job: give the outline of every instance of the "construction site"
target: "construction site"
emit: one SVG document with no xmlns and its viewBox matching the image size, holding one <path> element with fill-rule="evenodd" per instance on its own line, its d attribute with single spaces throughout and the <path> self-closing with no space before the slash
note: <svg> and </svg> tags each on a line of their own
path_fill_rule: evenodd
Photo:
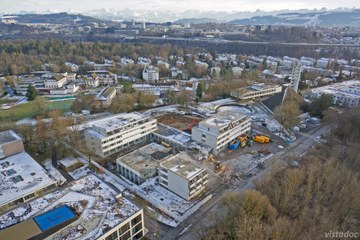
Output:
<svg viewBox="0 0 360 240">
<path fill-rule="evenodd" d="M 158 122 L 169 126 L 185 132 L 191 133 L 191 128 L 197 124 L 198 122 L 202 120 L 202 118 L 198 116 L 194 115 L 182 114 L 176 113 L 170 112 L 172 113 L 166 113 L 163 115 L 156 117 L 156 118 Z"/>
</svg>

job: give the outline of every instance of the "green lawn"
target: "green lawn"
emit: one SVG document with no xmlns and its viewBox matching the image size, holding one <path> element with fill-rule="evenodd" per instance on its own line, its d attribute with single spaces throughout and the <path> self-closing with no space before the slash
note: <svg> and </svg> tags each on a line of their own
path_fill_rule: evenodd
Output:
<svg viewBox="0 0 360 240">
<path fill-rule="evenodd" d="M 3 110 L 5 109 L 0 109 L 0 122 L 3 121 L 15 121 L 26 118 L 30 118 L 34 117 L 38 114 L 37 112 L 33 110 L 33 102 L 29 102 L 27 103 L 18 105 L 9 109 Z M 74 100 L 72 99 L 70 100 L 59 101 L 53 102 L 47 101 L 48 108 L 51 110 L 56 109 L 58 109 L 64 112 L 70 111 L 70 107 L 72 104 Z"/>
</svg>

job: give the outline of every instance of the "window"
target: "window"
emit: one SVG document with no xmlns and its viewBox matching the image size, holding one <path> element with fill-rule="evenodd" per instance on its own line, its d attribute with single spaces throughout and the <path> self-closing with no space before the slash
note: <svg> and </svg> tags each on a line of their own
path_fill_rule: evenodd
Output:
<svg viewBox="0 0 360 240">
<path fill-rule="evenodd" d="M 112 234 L 105 238 L 105 240 L 113 240 L 117 239 L 118 235 L 118 234 L 117 230 L 112 233 Z"/>
<path fill-rule="evenodd" d="M 126 225 L 125 223 L 125 225 L 120 228 L 122 229 L 120 229 L 122 234 L 129 230 L 130 228 L 130 226 L 128 222 Z"/>
<path fill-rule="evenodd" d="M 137 223 L 141 222 L 142 218 L 141 219 L 141 215 L 138 215 L 138 216 L 131 220 L 132 227 L 133 226 L 137 224 Z"/>
</svg>

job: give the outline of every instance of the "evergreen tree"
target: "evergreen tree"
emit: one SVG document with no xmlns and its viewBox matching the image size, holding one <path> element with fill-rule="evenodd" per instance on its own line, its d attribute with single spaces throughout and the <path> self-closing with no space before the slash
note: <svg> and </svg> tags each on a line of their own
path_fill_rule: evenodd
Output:
<svg viewBox="0 0 360 240">
<path fill-rule="evenodd" d="M 196 101 L 198 101 L 202 99 L 204 88 L 203 82 L 199 82 L 196 90 Z"/>
<path fill-rule="evenodd" d="M 30 84 L 28 88 L 28 90 L 26 94 L 26 96 L 29 102 L 30 101 L 35 100 L 36 98 L 39 94 L 37 90 Z"/>
</svg>

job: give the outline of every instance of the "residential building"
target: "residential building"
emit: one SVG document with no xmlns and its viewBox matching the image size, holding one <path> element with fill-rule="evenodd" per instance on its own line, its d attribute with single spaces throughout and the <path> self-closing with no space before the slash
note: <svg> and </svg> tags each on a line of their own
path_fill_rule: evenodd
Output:
<svg viewBox="0 0 360 240">
<path fill-rule="evenodd" d="M 73 94 L 77 92 L 80 88 L 79 85 L 73 84 L 69 84 L 61 88 L 51 89 L 50 89 L 49 93 L 52 95 L 64 95 Z"/>
<path fill-rule="evenodd" d="M 192 160 L 190 156 L 185 153 L 179 153 L 177 154 L 168 156 L 164 161 L 160 163 L 159 174 L 159 181 L 160 185 L 164 187 L 173 192 L 179 196 L 189 201 L 193 199 L 205 191 L 208 181 L 207 179 L 208 175 L 205 168 L 195 165 Z"/>
<path fill-rule="evenodd" d="M 99 86 L 100 84 L 99 77 L 95 74 L 97 73 L 92 73 L 90 76 L 84 77 L 84 81 L 87 87 L 95 88 Z"/>
<path fill-rule="evenodd" d="M 267 97 L 280 92 L 282 91 L 282 86 L 278 85 L 269 84 L 261 83 L 254 83 L 253 85 L 236 89 L 231 91 L 231 96 L 238 99 L 244 100 L 249 99 L 253 99 L 258 98 Z"/>
<path fill-rule="evenodd" d="M 70 240 L 83 239 L 106 240 L 133 240 L 142 239 L 145 233 L 143 208 L 142 209 L 118 193 L 95 175 L 90 174 L 73 182 L 66 187 L 40 197 L 24 206 L 20 205 L 15 209 L 4 215 L 0 216 L 0 220 L 8 219 L 1 225 L 7 227 L 0 231 L 0 239 L 12 240 L 33 239 L 63 239 Z"/>
<path fill-rule="evenodd" d="M 58 88 L 62 88 L 67 82 L 67 74 L 55 74 L 50 78 L 45 79 L 44 84 L 45 82 L 45 88 L 53 89 Z"/>
<path fill-rule="evenodd" d="M 92 122 L 87 130 L 85 130 L 85 138 L 87 146 L 96 153 L 99 157 L 105 157 L 130 147 L 151 137 L 149 134 L 157 129 L 156 119 L 136 112 L 131 113 L 125 113 L 119 114 Z"/>
<path fill-rule="evenodd" d="M 106 85 L 113 85 L 117 84 L 117 74 L 115 74 L 109 71 L 103 70 L 99 70 L 95 71 L 90 71 L 90 72 L 93 78 L 98 78 L 99 82 L 99 84 Z"/>
<path fill-rule="evenodd" d="M 53 188 L 57 185 L 57 182 L 51 178 L 45 170 L 28 154 L 24 150 L 22 139 L 13 131 L 9 130 L 9 131 L 0 132 L 0 168 L 1 172 L 0 177 L 0 212 L 4 212 L 11 207 L 28 201 L 40 195 L 40 194 Z"/>
<path fill-rule="evenodd" d="M 64 65 L 70 68 L 72 72 L 77 72 L 79 70 L 79 66 L 78 65 L 71 62 L 65 62 Z"/>
<path fill-rule="evenodd" d="M 165 157 L 169 155 L 167 148 L 162 145 L 155 143 L 150 143 L 126 155 L 121 157 L 116 160 L 117 168 L 117 172 L 122 176 L 133 182 L 138 185 L 142 183 L 148 179 L 157 175 L 157 170 L 159 166 L 159 161 Z"/>
<path fill-rule="evenodd" d="M 142 76 L 144 80 L 148 83 L 157 83 L 159 80 L 159 69 L 155 67 L 151 66 L 146 66 L 143 71 Z"/>
<path fill-rule="evenodd" d="M 94 106 L 97 108 L 105 108 L 109 107 L 112 102 L 112 101 L 116 96 L 116 92 L 117 94 L 116 88 L 112 87 L 105 87 L 98 93 L 94 99 Z"/>
<path fill-rule="evenodd" d="M 330 85 L 312 89 L 312 95 L 316 97 L 318 97 L 322 95 L 323 94 L 328 94 L 332 96 L 333 98 L 333 104 L 336 105 L 352 108 L 360 106 L 360 80 L 350 80 L 352 81 L 341 82 L 343 83 L 338 83 Z"/>
<path fill-rule="evenodd" d="M 197 142 L 208 146 L 212 148 L 214 154 L 217 154 L 228 146 L 229 142 L 230 143 L 239 136 L 251 130 L 251 122 L 250 118 L 245 115 L 235 113 L 226 111 L 199 122 L 198 126 L 192 128 L 192 139 Z"/>
<path fill-rule="evenodd" d="M 153 95 L 160 97 L 162 95 L 169 91 L 173 91 L 177 92 L 179 91 L 177 87 L 176 86 L 176 82 L 171 82 L 173 83 L 165 84 L 157 84 L 153 85 L 147 84 L 133 84 L 132 87 L 137 90 L 140 91 Z"/>
</svg>

